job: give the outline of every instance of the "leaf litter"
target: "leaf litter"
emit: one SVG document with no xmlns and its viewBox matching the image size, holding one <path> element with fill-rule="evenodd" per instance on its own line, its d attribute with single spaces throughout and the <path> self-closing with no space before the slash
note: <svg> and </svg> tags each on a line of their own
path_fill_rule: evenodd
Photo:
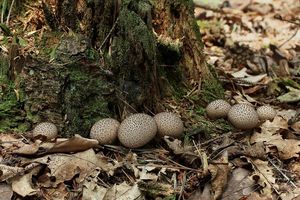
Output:
<svg viewBox="0 0 300 200">
<path fill-rule="evenodd" d="M 225 133 L 223 128 L 205 118 L 199 117 L 200 109 L 195 114 L 194 91 L 190 91 L 186 96 L 186 101 L 178 102 L 173 99 L 165 99 L 163 103 L 171 111 L 180 113 L 189 129 L 186 137 L 183 141 L 165 137 L 158 145 L 153 143 L 143 149 L 129 150 L 123 147 L 111 145 L 99 146 L 97 141 L 80 137 L 76 135 L 72 138 L 59 138 L 53 141 L 33 140 L 25 134 L 0 134 L 1 153 L 0 160 L 1 199 L 7 199 L 25 197 L 33 199 L 116 199 L 266 199 L 276 199 L 291 200 L 300 198 L 300 144 L 299 140 L 300 132 L 299 108 L 300 102 L 299 62 L 300 54 L 300 40 L 299 21 L 300 3 L 296 0 L 287 1 L 281 0 L 258 0 L 250 1 L 236 0 L 207 2 L 195 0 L 195 14 L 204 44 L 204 50 L 209 64 L 214 65 L 224 87 L 227 98 L 234 102 L 246 102 L 257 106 L 267 104 L 273 105 L 277 111 L 276 117 L 271 121 L 266 121 L 252 132 L 246 131 L 239 132 L 229 127 Z M 23 23 L 23 29 L 26 33 L 22 43 L 27 44 L 22 54 L 38 53 L 30 36 L 34 34 L 42 34 L 47 28 L 37 30 L 35 26 L 44 20 L 41 12 L 36 5 L 29 8 L 32 14 L 14 19 Z M 212 130 L 208 135 L 205 129 L 199 127 L 204 125 Z M 6 50 L 5 45 L 1 45 L 1 49 Z M 12 29 L 17 29 L 13 22 Z"/>
</svg>

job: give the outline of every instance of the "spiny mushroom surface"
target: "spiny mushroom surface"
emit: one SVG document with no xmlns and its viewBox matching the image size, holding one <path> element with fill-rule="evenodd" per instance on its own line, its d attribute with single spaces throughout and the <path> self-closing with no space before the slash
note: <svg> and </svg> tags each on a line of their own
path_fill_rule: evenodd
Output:
<svg viewBox="0 0 300 200">
<path fill-rule="evenodd" d="M 257 113 L 259 117 L 260 120 L 262 121 L 269 120 L 273 120 L 276 114 L 276 111 L 271 107 L 267 105 L 263 106 L 261 106 L 257 108 Z"/>
<path fill-rule="evenodd" d="M 162 137 L 165 136 L 171 136 L 176 138 L 181 136 L 183 133 L 184 128 L 182 120 L 175 114 L 174 113 L 166 112 L 162 112 L 155 115 L 154 118 L 157 125 L 158 131 L 158 135 Z"/>
<path fill-rule="evenodd" d="M 111 144 L 116 141 L 118 133 L 118 129 L 120 125 L 120 124 L 117 120 L 110 118 L 105 118 L 96 122 L 92 127 L 90 133 L 90 138 L 98 140 L 99 144 L 103 145 L 107 144 Z"/>
<path fill-rule="evenodd" d="M 58 133 L 58 131 L 56 125 L 50 122 L 42 122 L 44 123 L 40 123 L 34 128 L 33 133 L 33 137 L 35 138 L 39 136 L 43 136 L 50 140 L 57 137 Z"/>
<path fill-rule="evenodd" d="M 214 119 L 222 118 L 226 117 L 231 107 L 231 105 L 227 102 L 225 100 L 220 99 L 210 102 L 206 108 L 206 111 L 209 118 Z"/>
<path fill-rule="evenodd" d="M 237 128 L 245 130 L 254 128 L 258 125 L 259 121 L 258 115 L 254 108 L 250 105 L 243 103 L 241 104 L 237 104 L 231 107 L 231 108 L 228 113 L 228 118 L 231 123 Z"/>
<path fill-rule="evenodd" d="M 138 114 L 134 114 L 126 118 L 120 125 L 118 132 L 118 138 L 121 143 L 126 147 L 131 148 L 138 148 L 145 145 L 146 144 L 152 140 L 155 136 L 157 132 L 157 126 L 155 121 L 154 118 L 146 114 L 140 113 Z"/>
</svg>

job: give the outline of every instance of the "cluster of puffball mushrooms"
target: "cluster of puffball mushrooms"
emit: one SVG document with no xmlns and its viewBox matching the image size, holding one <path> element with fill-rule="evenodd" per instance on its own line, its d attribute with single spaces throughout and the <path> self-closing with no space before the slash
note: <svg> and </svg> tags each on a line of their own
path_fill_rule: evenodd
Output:
<svg viewBox="0 0 300 200">
<path fill-rule="evenodd" d="M 118 139 L 123 146 L 130 148 L 137 148 L 141 147 L 145 145 L 152 140 L 156 136 L 161 137 L 166 136 L 170 136 L 176 138 L 180 137 L 183 133 L 184 129 L 184 126 L 182 121 L 176 114 L 168 112 L 161 112 L 152 117 L 149 115 L 142 113 L 133 114 L 125 119 L 121 123 L 115 119 L 111 118 L 105 118 L 98 121 L 93 125 L 90 131 L 90 138 L 98 140 L 99 144 L 103 145 L 112 144 Z M 52 123 L 48 122 L 44 122 L 39 124 L 34 128 L 33 133 L 33 137 L 38 137 L 36 136 L 42 135 L 46 136 L 48 140 L 52 139 L 57 137 L 57 127 Z"/>
<path fill-rule="evenodd" d="M 183 134 L 184 126 L 182 121 L 176 114 L 168 112 L 161 112 L 152 117 L 149 115 L 142 113 L 133 114 L 125 119 L 121 123 L 115 119 L 111 118 L 105 118 L 98 121 L 92 126 L 90 133 L 90 138 L 98 140 L 99 144 L 103 145 L 112 144 L 118 139 L 123 146 L 130 148 L 138 148 L 145 145 L 157 136 L 159 137 L 168 136 L 176 138 L 180 137 Z M 275 117 L 276 112 L 271 106 L 261 106 L 256 109 L 252 106 L 248 104 L 236 104 L 232 106 L 224 100 L 219 99 L 212 102 L 206 107 L 206 111 L 209 118 L 214 119 L 223 118 L 227 118 L 236 128 L 245 130 L 254 128 L 258 126 L 260 121 L 271 120 Z M 41 135 L 46 137 L 48 140 L 56 138 L 58 133 L 57 127 L 53 123 L 47 122 L 43 122 L 36 126 L 33 131 L 33 137 L 37 137 Z"/>
<path fill-rule="evenodd" d="M 276 114 L 276 111 L 271 107 L 267 105 L 261 106 L 256 109 L 251 105 L 250 104 L 242 103 L 236 104 L 232 106 L 227 102 L 225 100 L 219 99 L 208 104 L 206 108 L 206 110 L 208 117 L 212 119 L 225 118 L 226 118 L 226 116 L 233 126 L 239 129 L 247 130 L 248 129 L 252 129 L 258 126 L 260 121 L 262 122 L 268 120 L 273 120 Z"/>
</svg>

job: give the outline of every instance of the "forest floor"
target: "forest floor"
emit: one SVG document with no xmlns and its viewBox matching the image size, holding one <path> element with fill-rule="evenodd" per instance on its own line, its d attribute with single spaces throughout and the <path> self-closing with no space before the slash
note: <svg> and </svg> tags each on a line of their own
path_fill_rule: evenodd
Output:
<svg viewBox="0 0 300 200">
<path fill-rule="evenodd" d="M 225 2 L 213 1 L 196 1 L 195 15 L 202 37 L 208 64 L 214 66 L 225 91 L 226 98 L 231 103 L 250 103 L 255 106 L 271 105 L 277 113 L 274 119 L 265 121 L 253 130 L 242 131 L 235 129 L 224 120 L 217 123 L 207 118 L 204 109 L 197 108 L 196 113 L 189 112 L 192 90 L 185 97 L 186 101 L 180 102 L 171 99 L 164 102 L 172 110 L 182 115 L 186 126 L 197 127 L 186 130 L 187 135 L 184 140 L 173 139 L 166 137 L 159 143 L 154 142 L 141 149 L 130 150 L 116 145 L 95 146 L 95 141 L 78 136 L 68 139 L 59 139 L 53 142 L 29 141 L 24 133 L 20 139 L 20 134 L 0 134 L 1 155 L 0 160 L 0 200 L 15 199 L 95 199 L 99 200 L 154 199 L 173 200 L 177 199 L 202 200 L 218 199 L 231 200 L 266 200 L 273 199 L 292 200 L 300 199 L 300 30 L 300 0 L 230 0 Z M 15 19 L 22 22 L 25 28 L 40 24 L 41 11 L 31 7 L 32 11 L 23 19 Z M 31 30 L 23 38 L 19 38 L 24 45 L 24 54 L 37 51 L 29 37 L 36 32 Z M 198 128 L 201 119 L 201 125 L 206 124 L 205 129 Z M 215 126 L 209 134 L 206 129 Z M 204 119 L 195 117 L 197 115 L 204 115 Z M 1 45 L 1 49 L 5 51 L 5 46 Z M 78 152 L 72 154 L 67 152 Z"/>
</svg>

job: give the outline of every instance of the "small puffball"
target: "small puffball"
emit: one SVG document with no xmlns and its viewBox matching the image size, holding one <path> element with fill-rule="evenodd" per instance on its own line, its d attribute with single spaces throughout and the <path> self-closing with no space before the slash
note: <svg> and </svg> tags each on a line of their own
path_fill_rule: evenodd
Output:
<svg viewBox="0 0 300 200">
<path fill-rule="evenodd" d="M 126 147 L 131 148 L 138 148 L 143 146 L 152 140 L 155 136 L 157 132 L 157 126 L 155 121 L 154 118 L 146 114 L 140 113 L 138 114 L 134 114 L 126 118 L 120 125 L 118 132 L 118 138 L 121 143 Z"/>
<path fill-rule="evenodd" d="M 245 130 L 254 128 L 258 125 L 259 121 L 258 115 L 255 110 L 251 105 L 245 104 L 237 104 L 233 106 L 232 106 L 228 113 L 228 118 L 231 123 L 237 128 Z"/>
<path fill-rule="evenodd" d="M 34 128 L 33 133 L 33 137 L 35 138 L 40 136 L 44 136 L 45 137 L 49 140 L 50 140 L 57 137 L 58 133 L 57 126 L 56 128 L 55 124 L 48 122 L 42 122 L 44 123 L 40 123 Z"/>
<path fill-rule="evenodd" d="M 231 107 L 231 105 L 227 102 L 225 100 L 220 99 L 210 102 L 206 108 L 206 111 L 209 118 L 214 119 L 223 118 L 227 117 L 227 115 Z"/>
<path fill-rule="evenodd" d="M 257 108 L 257 113 L 259 117 L 260 120 L 262 121 L 269 120 L 273 120 L 276 115 L 276 111 L 271 107 L 266 105 L 265 106 L 261 106 Z"/>
<path fill-rule="evenodd" d="M 120 125 L 120 124 L 117 120 L 110 118 L 105 118 L 96 122 L 92 127 L 90 133 L 90 138 L 98 140 L 99 144 L 103 145 L 107 144 L 111 144 L 116 141 L 117 137 L 117 132 Z"/>
<path fill-rule="evenodd" d="M 183 134 L 184 128 L 182 120 L 176 115 L 177 114 L 167 112 L 163 112 L 155 115 L 154 118 L 156 122 L 158 130 L 158 135 L 162 137 L 165 136 L 169 136 L 177 138 L 181 136 Z"/>
</svg>

